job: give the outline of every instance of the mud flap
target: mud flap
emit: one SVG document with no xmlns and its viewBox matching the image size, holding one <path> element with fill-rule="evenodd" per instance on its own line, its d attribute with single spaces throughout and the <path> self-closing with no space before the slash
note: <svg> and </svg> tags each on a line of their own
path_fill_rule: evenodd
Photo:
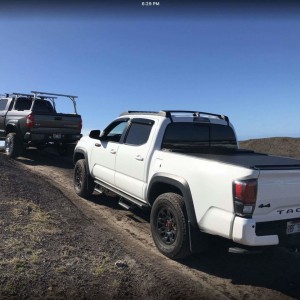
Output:
<svg viewBox="0 0 300 300">
<path fill-rule="evenodd" d="M 190 251 L 193 253 L 197 253 L 206 251 L 208 249 L 209 239 L 207 235 L 199 230 L 199 228 L 191 224 L 190 220 L 188 223 L 189 227 L 190 247 Z"/>
</svg>

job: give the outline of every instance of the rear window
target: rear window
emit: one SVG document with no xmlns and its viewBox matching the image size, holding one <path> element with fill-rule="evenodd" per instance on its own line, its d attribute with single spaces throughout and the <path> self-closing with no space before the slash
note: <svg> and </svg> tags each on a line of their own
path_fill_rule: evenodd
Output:
<svg viewBox="0 0 300 300">
<path fill-rule="evenodd" d="M 237 144 L 235 135 L 231 127 L 217 124 L 188 123 L 184 123 L 176 122 L 168 125 L 166 129 L 162 144 L 162 148 L 170 149 L 179 148 L 210 148 L 221 147 L 237 149 Z"/>
<path fill-rule="evenodd" d="M 150 135 L 153 123 L 148 121 L 148 123 L 144 122 L 145 123 L 139 122 L 141 123 L 136 122 L 132 122 L 129 131 L 125 140 L 126 145 L 127 144 L 134 145 L 141 145 L 146 144 Z"/>
<path fill-rule="evenodd" d="M 54 111 L 54 109 L 52 105 L 49 101 L 43 100 L 36 100 L 33 109 L 33 111 L 39 113 L 53 113 Z"/>
</svg>

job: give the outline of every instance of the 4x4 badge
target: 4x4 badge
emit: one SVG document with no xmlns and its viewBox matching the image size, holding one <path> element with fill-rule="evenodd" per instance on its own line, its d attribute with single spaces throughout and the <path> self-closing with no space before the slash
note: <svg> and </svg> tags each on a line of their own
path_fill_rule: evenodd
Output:
<svg viewBox="0 0 300 300">
<path fill-rule="evenodd" d="M 265 205 L 263 204 L 262 204 L 257 207 L 262 208 L 267 207 L 271 207 L 270 203 L 269 203 Z"/>
</svg>

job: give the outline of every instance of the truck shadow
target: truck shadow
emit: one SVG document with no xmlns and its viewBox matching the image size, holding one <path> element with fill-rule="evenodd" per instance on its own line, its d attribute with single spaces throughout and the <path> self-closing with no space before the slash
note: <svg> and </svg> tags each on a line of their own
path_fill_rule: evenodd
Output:
<svg viewBox="0 0 300 300">
<path fill-rule="evenodd" d="M 275 248 L 269 249 L 261 253 L 251 254 L 237 254 L 229 253 L 221 244 L 220 248 L 215 248 L 207 253 L 196 254 L 181 262 L 190 268 L 215 276 L 230 280 L 233 285 L 246 285 L 266 288 L 280 292 L 290 297 L 300 299 L 300 252 L 292 252 L 287 249 L 281 248 Z"/>
<path fill-rule="evenodd" d="M 61 156 L 53 149 L 38 150 L 34 148 L 29 148 L 24 151 L 20 157 L 16 158 L 16 160 L 26 165 L 35 166 L 41 165 L 42 166 L 49 166 L 56 167 L 64 169 L 73 169 L 74 167 L 72 160 L 73 155 L 70 151 L 67 156 Z"/>
<path fill-rule="evenodd" d="M 300 299 L 300 252 L 292 252 L 287 249 L 278 247 L 270 248 L 258 253 L 240 254 L 228 253 L 229 243 L 223 240 L 214 240 L 209 251 L 202 253 L 194 254 L 186 259 L 178 261 L 181 264 L 198 271 L 230 281 L 232 285 L 251 286 L 259 287 L 272 290 L 277 291 L 289 297 Z M 89 200 L 95 204 L 108 207 L 117 210 L 125 210 L 118 205 L 118 198 L 104 194 L 100 195 L 93 194 Z M 137 209 L 132 212 L 126 210 L 126 216 L 139 223 L 150 223 L 150 218 L 149 213 Z"/>
<path fill-rule="evenodd" d="M 116 195 L 111 192 L 105 192 L 102 194 L 98 194 L 94 192 L 89 198 L 88 201 L 100 206 L 104 206 L 112 209 L 115 211 L 123 211 L 126 216 L 136 222 L 141 223 L 150 223 L 150 212 L 148 211 L 142 211 L 142 210 L 135 207 L 135 208 L 128 210 L 127 210 L 123 208 L 118 204 L 120 197 Z"/>
</svg>

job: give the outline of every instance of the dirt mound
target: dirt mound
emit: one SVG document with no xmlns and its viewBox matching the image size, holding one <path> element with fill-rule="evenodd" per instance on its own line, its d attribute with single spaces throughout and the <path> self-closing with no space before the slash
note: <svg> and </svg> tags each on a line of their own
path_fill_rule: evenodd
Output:
<svg viewBox="0 0 300 300">
<path fill-rule="evenodd" d="M 245 149 L 249 149 L 258 152 L 266 153 L 274 155 L 284 156 L 288 157 L 299 158 L 300 160 L 300 138 L 280 137 L 272 137 L 274 138 L 252 139 L 240 142 L 240 147 Z"/>
</svg>

